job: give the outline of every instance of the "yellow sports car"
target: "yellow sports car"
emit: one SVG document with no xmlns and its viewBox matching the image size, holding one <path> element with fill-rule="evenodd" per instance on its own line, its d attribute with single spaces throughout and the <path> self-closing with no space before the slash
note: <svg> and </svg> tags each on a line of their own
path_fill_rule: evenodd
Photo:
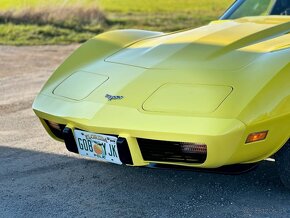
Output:
<svg viewBox="0 0 290 218">
<path fill-rule="evenodd" d="M 238 0 L 227 10 L 220 20 L 214 21 L 207 25 L 194 29 L 168 33 L 137 30 L 121 30 L 104 33 L 89 40 L 74 52 L 52 75 L 34 101 L 33 108 L 48 133 L 56 140 L 64 141 L 68 150 L 81 155 L 108 162 L 133 166 L 177 166 L 226 170 L 225 165 L 244 170 L 269 157 L 275 158 L 282 180 L 286 186 L 290 187 L 290 36 L 290 0 Z"/>
</svg>

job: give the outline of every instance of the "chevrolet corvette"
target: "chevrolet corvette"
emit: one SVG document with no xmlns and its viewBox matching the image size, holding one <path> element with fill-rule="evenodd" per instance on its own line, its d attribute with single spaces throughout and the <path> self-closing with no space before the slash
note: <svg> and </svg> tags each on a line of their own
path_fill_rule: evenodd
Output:
<svg viewBox="0 0 290 218">
<path fill-rule="evenodd" d="M 99 35 L 89 40 L 82 45 L 53 73 L 37 96 L 33 104 L 33 109 L 51 138 L 64 142 L 69 151 L 101 161 L 132 166 L 152 166 L 191 167 L 195 169 L 215 170 L 231 167 L 238 170 L 236 166 L 250 168 L 260 162 L 269 158 L 275 160 L 282 182 L 290 188 L 290 18 L 290 0 L 236 0 L 220 19 L 198 28 L 168 33 L 130 29 L 110 31 Z"/>
</svg>

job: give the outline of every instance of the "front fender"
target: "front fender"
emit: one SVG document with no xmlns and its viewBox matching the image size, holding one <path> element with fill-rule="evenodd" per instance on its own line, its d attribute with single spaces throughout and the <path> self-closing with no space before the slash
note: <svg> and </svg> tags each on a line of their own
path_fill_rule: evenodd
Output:
<svg viewBox="0 0 290 218">
<path fill-rule="evenodd" d="M 52 75 L 44 86 L 41 92 L 50 92 L 55 88 L 56 84 L 68 77 L 73 73 L 81 70 L 86 66 L 98 61 L 102 61 L 108 56 L 137 41 L 148 38 L 158 36 L 164 33 L 150 31 L 127 29 L 129 30 L 119 30 L 111 31 L 98 35 L 84 43 L 71 54 L 59 67 Z"/>
</svg>

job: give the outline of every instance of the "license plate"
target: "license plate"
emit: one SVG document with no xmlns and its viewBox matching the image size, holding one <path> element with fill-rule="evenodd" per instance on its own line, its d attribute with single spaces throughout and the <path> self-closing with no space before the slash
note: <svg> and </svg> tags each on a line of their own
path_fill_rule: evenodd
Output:
<svg viewBox="0 0 290 218">
<path fill-rule="evenodd" d="M 74 135 L 78 149 L 80 155 L 93 158 L 95 159 L 113 163 L 121 165 L 122 163 L 120 160 L 118 151 L 117 146 L 117 137 L 99 134 L 84 131 L 78 130 L 74 130 Z"/>
</svg>

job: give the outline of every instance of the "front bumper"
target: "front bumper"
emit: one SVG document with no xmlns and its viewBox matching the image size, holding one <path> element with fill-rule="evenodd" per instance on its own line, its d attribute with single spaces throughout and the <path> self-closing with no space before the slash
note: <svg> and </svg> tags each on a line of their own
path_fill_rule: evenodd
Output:
<svg viewBox="0 0 290 218">
<path fill-rule="evenodd" d="M 106 105 L 93 102 L 84 101 L 78 102 L 40 94 L 34 103 L 33 108 L 38 117 L 42 120 L 49 120 L 57 123 L 64 124 L 73 131 L 75 127 L 82 130 L 104 134 L 117 135 L 121 138 L 126 138 L 132 159 L 132 166 L 144 166 L 153 163 L 168 164 L 207 168 L 213 168 L 238 163 L 246 162 L 248 160 L 238 159 L 236 153 L 244 143 L 244 134 L 246 127 L 241 121 L 234 119 L 223 119 L 203 117 L 181 116 L 177 116 L 159 113 L 144 113 L 134 108 L 122 107 L 114 105 Z M 144 160 L 137 140 L 138 138 L 168 141 L 198 143 L 207 145 L 207 156 L 204 163 L 195 163 L 169 162 Z M 52 137 L 56 138 L 49 132 Z"/>
</svg>

